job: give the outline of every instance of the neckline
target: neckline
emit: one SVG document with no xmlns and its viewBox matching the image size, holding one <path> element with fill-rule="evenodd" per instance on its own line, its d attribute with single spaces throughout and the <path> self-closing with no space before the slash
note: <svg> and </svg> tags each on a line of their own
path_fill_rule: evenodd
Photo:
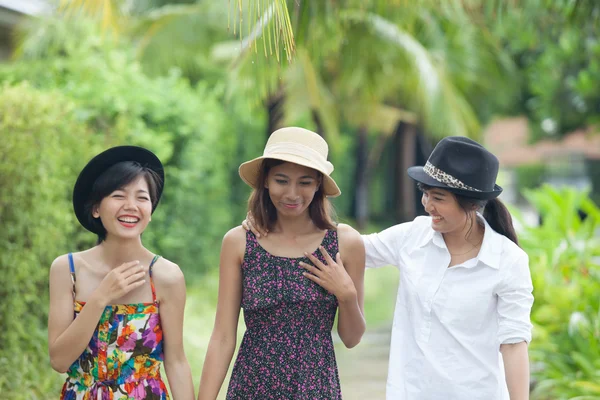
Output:
<svg viewBox="0 0 600 400">
<path fill-rule="evenodd" d="M 274 258 L 292 260 L 307 260 L 308 258 L 307 256 L 295 257 L 289 257 L 274 255 L 265 249 L 258 241 L 255 235 L 251 232 L 254 237 L 254 241 L 259 249 L 270 257 Z M 309 254 L 321 254 L 319 248 L 322 246 L 332 230 L 327 229 L 318 247 L 312 252 Z"/>
<path fill-rule="evenodd" d="M 158 306 L 159 302 L 156 295 L 154 283 L 152 276 L 152 269 L 156 261 L 162 256 L 155 254 L 149 265 L 149 277 L 152 295 L 152 302 L 123 303 L 117 304 L 109 304 L 104 308 L 125 307 L 146 307 L 152 305 Z M 68 253 L 69 265 L 70 273 L 72 281 L 72 286 L 73 300 L 75 304 L 79 303 L 81 306 L 85 306 L 87 302 L 76 299 L 76 294 L 75 285 L 76 281 L 75 272 L 74 261 L 72 253 Z"/>
<path fill-rule="evenodd" d="M 127 307 L 136 306 L 136 307 L 143 306 L 158 306 L 159 303 L 158 300 L 155 302 L 144 302 L 132 303 L 128 303 L 110 304 L 105 306 L 105 308 L 123 307 Z M 77 303 L 83 306 L 85 306 L 87 302 L 79 300 L 75 300 L 75 303 Z"/>
</svg>

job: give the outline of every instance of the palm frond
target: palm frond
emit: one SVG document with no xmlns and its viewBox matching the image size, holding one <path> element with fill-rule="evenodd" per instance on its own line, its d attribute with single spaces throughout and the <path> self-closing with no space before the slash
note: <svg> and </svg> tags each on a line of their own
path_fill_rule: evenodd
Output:
<svg viewBox="0 0 600 400">
<path fill-rule="evenodd" d="M 244 6 L 244 0 L 229 0 L 230 9 L 230 14 L 233 14 L 233 29 L 234 35 L 237 35 L 242 43 L 241 48 L 252 44 L 255 38 L 261 37 L 265 48 L 268 46 L 270 54 L 274 54 L 278 62 L 282 57 L 281 51 L 283 51 L 288 62 L 292 60 L 296 47 L 292 26 L 286 0 L 247 0 Z M 248 35 L 244 39 L 244 15 L 249 19 L 247 26 Z M 266 34 L 262 31 L 266 29 Z M 246 41 L 246 45 L 242 44 Z"/>
<path fill-rule="evenodd" d="M 453 84 L 445 69 L 443 62 L 431 53 L 413 36 L 392 22 L 376 14 L 354 10 L 350 10 L 341 14 L 342 18 L 359 23 L 367 24 L 375 36 L 382 40 L 393 44 L 402 54 L 404 80 L 398 84 L 410 93 L 425 126 L 434 136 L 444 136 L 450 134 L 476 136 L 479 132 L 479 124 L 473 109 L 463 95 Z"/>
<path fill-rule="evenodd" d="M 123 16 L 121 11 L 122 3 L 118 0 L 60 0 L 59 7 L 59 11 L 64 12 L 66 16 L 74 17 L 80 14 L 89 17 L 100 20 L 104 30 L 110 30 L 114 33 L 118 33 L 122 25 L 122 21 Z"/>
<path fill-rule="evenodd" d="M 321 79 L 318 69 L 310 55 L 304 48 L 298 48 L 296 60 L 287 70 L 285 75 L 286 81 L 285 89 L 288 94 L 284 108 L 285 121 L 290 124 L 300 119 L 304 116 L 312 114 L 321 122 L 324 133 L 332 145 L 339 140 L 339 122 L 338 118 L 339 112 L 337 108 L 335 99 L 325 83 Z"/>
</svg>

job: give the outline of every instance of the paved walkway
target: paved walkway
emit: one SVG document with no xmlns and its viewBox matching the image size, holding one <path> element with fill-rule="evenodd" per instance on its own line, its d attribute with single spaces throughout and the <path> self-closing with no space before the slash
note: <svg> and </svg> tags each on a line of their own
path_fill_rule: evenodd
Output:
<svg viewBox="0 0 600 400">
<path fill-rule="evenodd" d="M 385 400 L 385 387 L 387 376 L 389 349 L 391 327 L 386 327 L 376 330 L 367 330 L 360 344 L 353 349 L 346 349 L 341 342 L 336 345 L 336 355 L 340 376 L 343 398 L 345 400 Z"/>
</svg>

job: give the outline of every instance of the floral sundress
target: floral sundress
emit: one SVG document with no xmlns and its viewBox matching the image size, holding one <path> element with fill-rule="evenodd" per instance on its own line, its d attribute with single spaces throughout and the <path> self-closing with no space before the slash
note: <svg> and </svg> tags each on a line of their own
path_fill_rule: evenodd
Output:
<svg viewBox="0 0 600 400">
<path fill-rule="evenodd" d="M 303 275 L 304 269 L 299 265 L 299 261 L 310 262 L 307 257 L 293 258 L 275 256 L 266 251 L 258 242 L 255 235 L 249 231 L 246 236 L 246 247 L 242 269 L 242 304 L 246 329 L 233 369 L 226 398 L 228 400 L 342 400 L 341 388 L 331 332 L 338 306 L 336 297 Z M 328 230 L 321 244 L 329 254 L 335 255 L 338 251 L 337 230 Z M 312 254 L 326 262 L 319 250 Z"/>
<path fill-rule="evenodd" d="M 60 400 L 168 400 L 169 396 L 166 386 L 161 377 L 160 369 L 163 359 L 163 337 L 154 284 L 152 278 L 152 268 L 159 256 L 153 258 L 149 268 L 150 281 L 153 301 L 149 303 L 110 305 L 106 307 L 87 347 L 78 359 L 72 364 L 67 373 L 68 377 L 63 387 Z M 85 302 L 75 300 L 75 272 L 72 254 L 68 254 L 73 287 L 75 318 L 85 305 Z"/>
</svg>

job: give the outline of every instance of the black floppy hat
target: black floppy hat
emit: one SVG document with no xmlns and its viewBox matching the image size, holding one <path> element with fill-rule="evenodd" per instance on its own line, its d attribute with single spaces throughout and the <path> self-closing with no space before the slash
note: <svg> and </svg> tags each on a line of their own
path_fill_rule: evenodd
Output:
<svg viewBox="0 0 600 400">
<path fill-rule="evenodd" d="M 478 143 L 468 138 L 459 136 L 451 136 L 441 140 L 433 150 L 425 166 L 415 166 L 408 169 L 407 173 L 411 178 L 428 186 L 444 189 L 466 197 L 484 200 L 489 200 L 498 197 L 503 189 L 495 184 L 499 167 L 499 161 L 495 156 Z"/>
<path fill-rule="evenodd" d="M 73 191 L 73 204 L 75 215 L 83 227 L 92 232 L 98 234 L 97 229 L 91 223 L 85 209 L 95 182 L 107 169 L 120 162 L 131 161 L 139 163 L 142 167 L 146 167 L 152 170 L 158 174 L 161 181 L 157 188 L 157 200 L 152 209 L 152 213 L 156 209 L 162 193 L 164 185 L 164 172 L 163 165 L 155 154 L 145 148 L 134 146 L 117 146 L 104 151 L 90 160 L 80 173 L 75 184 Z"/>
</svg>

